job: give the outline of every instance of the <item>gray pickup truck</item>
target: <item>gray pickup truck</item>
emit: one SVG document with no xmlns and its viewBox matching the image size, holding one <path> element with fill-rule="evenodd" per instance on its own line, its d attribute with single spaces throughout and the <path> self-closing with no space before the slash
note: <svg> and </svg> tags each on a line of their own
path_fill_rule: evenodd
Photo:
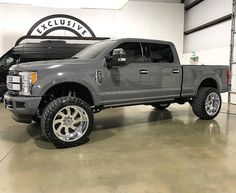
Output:
<svg viewBox="0 0 236 193">
<path fill-rule="evenodd" d="M 183 104 L 188 101 L 192 107 L 194 114 L 202 119 L 213 119 L 219 113 L 221 106 L 221 97 L 220 93 L 227 92 L 230 88 L 230 72 L 228 66 L 187 65 L 181 66 L 174 44 L 170 42 L 144 39 L 118 39 L 116 40 L 107 40 L 90 46 L 77 54 L 72 59 L 46 61 L 23 63 L 11 67 L 7 80 L 8 92 L 4 95 L 5 107 L 11 111 L 14 119 L 19 122 L 30 123 L 34 120 L 41 123 L 42 130 L 46 137 L 57 147 L 69 147 L 78 145 L 85 142 L 93 128 L 94 122 L 93 114 L 106 108 L 140 104 L 151 105 L 157 109 L 162 110 L 168 107 L 172 103 Z"/>
</svg>

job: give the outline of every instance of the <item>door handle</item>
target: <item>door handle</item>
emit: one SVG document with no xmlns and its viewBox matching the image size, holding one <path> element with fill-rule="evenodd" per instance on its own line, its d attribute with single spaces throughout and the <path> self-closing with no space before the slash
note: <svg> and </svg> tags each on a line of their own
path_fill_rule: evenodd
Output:
<svg viewBox="0 0 236 193">
<path fill-rule="evenodd" d="M 172 73 L 179 73 L 179 69 L 172 69 Z"/>
<path fill-rule="evenodd" d="M 141 74 L 148 74 L 148 70 L 146 69 L 142 69 L 138 72 Z"/>
</svg>

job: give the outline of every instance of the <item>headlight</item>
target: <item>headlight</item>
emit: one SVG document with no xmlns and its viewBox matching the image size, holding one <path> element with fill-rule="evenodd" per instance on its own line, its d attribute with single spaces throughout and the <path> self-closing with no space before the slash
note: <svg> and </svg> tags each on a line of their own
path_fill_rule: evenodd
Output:
<svg viewBox="0 0 236 193">
<path fill-rule="evenodd" d="M 21 95 L 30 96 L 31 94 L 31 89 L 34 83 L 35 84 L 37 81 L 37 72 L 19 72 L 19 74 L 21 77 L 22 88 L 20 92 L 18 93 Z"/>
</svg>

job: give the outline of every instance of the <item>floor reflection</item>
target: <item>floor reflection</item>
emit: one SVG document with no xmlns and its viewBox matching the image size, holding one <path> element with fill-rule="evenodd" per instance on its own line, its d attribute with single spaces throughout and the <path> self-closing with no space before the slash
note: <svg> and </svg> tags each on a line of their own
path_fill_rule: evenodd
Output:
<svg viewBox="0 0 236 193">
<path fill-rule="evenodd" d="M 219 123 L 217 119 L 211 120 L 201 120 L 196 118 L 195 116 L 191 117 L 188 111 L 180 115 L 177 110 L 173 111 L 169 110 L 154 110 L 149 108 L 150 111 L 138 112 L 138 110 L 134 111 L 135 107 L 132 109 L 127 108 L 122 108 L 110 109 L 101 113 L 95 115 L 95 126 L 94 131 L 91 136 L 93 143 L 100 141 L 105 140 L 114 136 L 113 128 L 120 131 L 115 135 L 119 135 L 119 132 L 127 130 L 138 128 L 141 124 L 144 132 L 148 129 L 149 133 L 151 131 L 157 135 L 163 133 L 167 136 L 169 135 L 171 136 L 175 135 L 177 138 L 178 136 L 193 135 L 199 133 L 205 137 L 211 137 L 221 141 L 227 141 L 227 133 L 225 127 Z M 42 135 L 40 125 L 36 124 L 32 124 L 26 127 L 27 132 L 30 137 L 35 139 L 35 143 L 42 148 L 54 148 Z M 227 125 L 229 120 L 225 118 L 224 121 L 224 125 Z M 196 140 L 199 136 L 195 136 Z M 224 128 L 223 131 L 221 131 L 223 127 Z"/>
</svg>

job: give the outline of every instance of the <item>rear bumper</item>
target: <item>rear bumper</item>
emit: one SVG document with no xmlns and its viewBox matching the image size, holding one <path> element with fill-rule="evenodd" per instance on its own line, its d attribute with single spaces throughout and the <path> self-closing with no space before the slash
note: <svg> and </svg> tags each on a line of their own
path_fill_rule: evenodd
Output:
<svg viewBox="0 0 236 193">
<path fill-rule="evenodd" d="M 231 85 L 227 85 L 226 87 L 220 90 L 220 93 L 230 92 L 231 90 Z"/>
<path fill-rule="evenodd" d="M 8 94 L 5 94 L 4 97 L 5 108 L 11 111 L 12 113 L 12 117 L 15 121 L 23 123 L 30 123 L 32 122 L 32 118 L 36 113 L 42 97 L 32 97 L 16 96 L 12 96 Z"/>
</svg>

